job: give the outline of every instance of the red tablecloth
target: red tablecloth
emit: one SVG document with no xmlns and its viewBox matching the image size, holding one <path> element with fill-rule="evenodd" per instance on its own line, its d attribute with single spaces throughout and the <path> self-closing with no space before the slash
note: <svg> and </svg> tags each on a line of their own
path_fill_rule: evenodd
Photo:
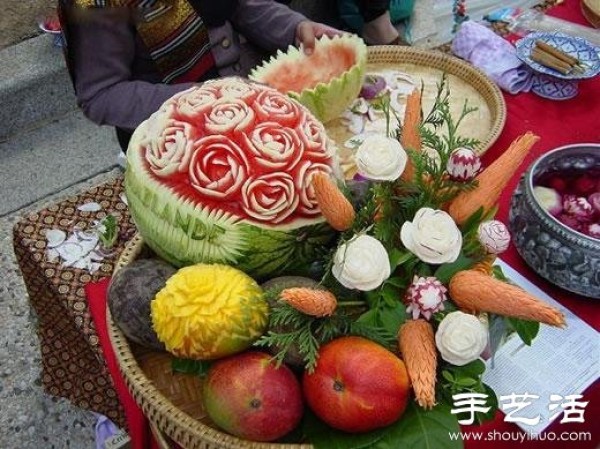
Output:
<svg viewBox="0 0 600 449">
<path fill-rule="evenodd" d="M 510 197 L 521 175 L 532 161 L 545 152 L 566 144 L 587 142 L 600 143 L 600 77 L 580 83 L 579 95 L 575 98 L 561 102 L 546 100 L 533 94 L 505 95 L 508 121 L 498 141 L 484 156 L 484 164 L 494 160 L 519 135 L 530 130 L 542 138 L 528 157 L 519 173 L 514 177 L 500 200 L 499 219 L 507 222 Z M 86 289 L 90 307 L 109 368 L 114 378 L 118 393 L 126 412 L 133 449 L 145 449 L 151 444 L 148 429 L 142 414 L 129 395 L 119 372 L 108 339 L 105 321 L 106 281 L 89 285 Z M 572 423 L 560 424 L 558 419 L 545 432 L 552 432 L 559 437 L 564 432 L 591 432 L 592 438 L 587 441 L 538 441 L 526 440 L 524 444 L 529 449 L 595 449 L 600 442 L 600 431 L 594 428 L 594 421 L 600 414 L 600 381 L 596 383 L 585 392 L 584 399 L 589 402 L 585 410 L 586 423 Z M 511 248 L 501 257 L 509 264 L 596 329 L 600 330 L 600 303 L 564 291 L 545 281 L 534 273 L 520 258 L 515 249 Z M 577 23 L 586 24 L 579 8 L 579 1 L 570 0 L 552 9 L 549 14 Z M 500 412 L 495 420 L 481 427 L 468 426 L 462 430 L 487 432 L 491 431 L 517 433 L 522 431 L 514 424 L 505 422 Z M 466 449 L 512 449 L 519 443 L 508 441 L 465 441 Z M 557 366 L 557 370 L 565 368 Z"/>
<path fill-rule="evenodd" d="M 552 101 L 541 98 L 532 93 L 505 96 L 507 107 L 507 120 L 506 125 L 499 139 L 483 158 L 484 165 L 488 164 L 500 155 L 516 137 L 529 130 L 539 135 L 541 139 L 527 158 L 518 174 L 513 178 L 501 197 L 497 218 L 508 223 L 508 212 L 511 196 L 522 174 L 535 159 L 547 151 L 564 145 L 576 143 L 600 143 L 600 76 L 593 79 L 580 82 L 578 97 L 565 101 Z M 597 330 L 600 330 L 600 302 L 567 292 L 544 280 L 531 270 L 520 257 L 513 246 L 501 257 L 510 265 Z M 590 401 L 585 410 L 586 422 L 582 424 L 574 423 L 560 424 L 558 419 L 546 430 L 559 436 L 563 432 L 593 432 L 591 441 L 552 442 L 527 440 L 525 444 L 528 449 L 556 449 L 569 448 L 592 449 L 597 447 L 600 442 L 600 431 L 594 428 L 594 421 L 600 414 L 600 382 L 597 382 L 585 391 L 584 400 Z M 579 9 L 579 1 L 569 0 L 564 3 L 551 9 L 548 14 L 576 23 L 587 25 Z M 476 429 L 482 431 L 517 432 L 519 428 L 514 424 L 504 422 L 501 413 L 494 422 Z M 515 447 L 515 441 L 497 442 L 465 442 L 466 449 L 507 449 Z M 557 371 L 566 368 L 557 366 Z M 475 430 L 473 426 L 465 430 Z"/>
</svg>

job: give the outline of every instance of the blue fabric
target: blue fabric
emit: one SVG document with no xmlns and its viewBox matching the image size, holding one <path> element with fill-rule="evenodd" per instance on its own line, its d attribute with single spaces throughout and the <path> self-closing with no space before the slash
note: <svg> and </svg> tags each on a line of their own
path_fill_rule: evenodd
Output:
<svg viewBox="0 0 600 449">
<path fill-rule="evenodd" d="M 361 32 L 364 24 L 363 18 L 361 17 L 356 0 L 338 0 L 338 10 L 341 18 L 353 31 Z M 395 23 L 405 19 L 409 18 L 412 13 L 415 1 L 416 0 L 390 0 L 390 15 L 392 23 Z"/>
</svg>

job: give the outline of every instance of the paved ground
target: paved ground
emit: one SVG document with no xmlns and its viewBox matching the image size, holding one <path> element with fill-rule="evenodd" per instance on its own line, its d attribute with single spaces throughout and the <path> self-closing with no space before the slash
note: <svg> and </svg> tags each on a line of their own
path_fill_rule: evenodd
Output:
<svg viewBox="0 0 600 449">
<path fill-rule="evenodd" d="M 52 13 L 56 4 L 56 0 L 1 0 L 2 12 L 0 15 L 0 49 L 37 35 L 41 32 L 37 25 L 38 19 Z"/>
<path fill-rule="evenodd" d="M 23 215 L 118 175 L 116 167 L 118 148 L 112 129 L 95 126 L 85 119 L 77 109 L 60 51 L 53 47 L 49 36 L 29 37 L 38 35 L 36 19 L 41 13 L 51 11 L 55 0 L 0 0 L 2 11 L 0 15 L 0 141 L 0 281 L 0 399 L 0 449 L 90 449 L 95 447 L 94 434 L 95 416 L 72 405 L 66 400 L 51 397 L 42 391 L 40 378 L 41 358 L 36 331 L 36 317 L 30 308 L 28 298 L 12 249 L 12 227 Z M 323 1 L 294 1 L 294 6 L 319 21 L 332 13 Z"/>
</svg>

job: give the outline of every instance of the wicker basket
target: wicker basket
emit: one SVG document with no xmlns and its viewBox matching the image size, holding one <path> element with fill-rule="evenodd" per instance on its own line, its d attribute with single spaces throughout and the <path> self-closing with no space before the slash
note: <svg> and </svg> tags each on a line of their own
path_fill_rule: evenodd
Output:
<svg viewBox="0 0 600 449">
<path fill-rule="evenodd" d="M 596 28 L 600 28 L 600 0 L 581 0 L 581 6 L 582 12 L 584 16 L 592 26 Z"/>
<path fill-rule="evenodd" d="M 202 407 L 201 396 L 202 382 L 198 376 L 171 372 L 171 357 L 168 353 L 153 352 L 130 343 L 112 320 L 109 310 L 107 312 L 107 323 L 110 340 L 128 389 L 150 422 L 153 433 L 159 438 L 158 443 L 165 449 L 170 448 L 164 435 L 186 449 L 311 449 L 312 445 L 259 443 L 242 440 L 217 430 L 212 426 Z M 139 257 L 144 257 L 143 253 L 146 249 L 140 236 L 136 235 L 127 245 L 116 264 L 115 273 Z"/>
<path fill-rule="evenodd" d="M 428 108 L 426 94 L 430 95 L 428 101 L 433 102 L 435 87 L 443 73 L 447 74 L 451 93 L 450 106 L 453 111 L 461 111 L 465 100 L 468 100 L 470 106 L 476 106 L 480 111 L 466 118 L 460 128 L 473 132 L 474 127 L 478 135 L 468 136 L 477 138 L 481 143 L 474 149 L 480 154 L 485 153 L 498 138 L 504 126 L 506 118 L 506 107 L 503 95 L 497 85 L 481 71 L 467 62 L 443 52 L 396 46 L 376 46 L 369 49 L 367 73 L 376 73 L 385 70 L 395 70 L 408 73 L 417 80 L 421 79 L 425 85 L 423 106 L 427 113 Z M 328 135 L 335 140 L 339 148 L 343 147 L 342 143 L 353 136 L 339 118 L 326 124 Z"/>
<path fill-rule="evenodd" d="M 281 444 L 249 442 L 224 433 L 214 428 L 202 409 L 201 396 L 201 380 L 196 376 L 172 373 L 170 369 L 170 356 L 165 353 L 150 352 L 131 344 L 113 322 L 109 311 L 107 315 L 109 335 L 121 370 L 129 390 L 151 423 L 151 427 L 161 446 L 167 449 L 169 445 L 165 435 L 186 449 L 310 449 L 313 445 L 301 444 Z M 499 89 L 481 72 L 463 61 L 439 52 L 433 52 L 401 47 L 384 46 L 370 48 L 369 64 L 388 64 L 396 68 L 410 63 L 428 70 L 436 70 L 448 73 L 474 88 L 490 112 L 491 124 L 487 138 L 478 149 L 483 153 L 497 138 L 503 127 L 505 119 L 505 104 Z M 117 264 L 115 272 L 127 265 L 137 258 L 143 257 L 145 248 L 141 237 L 137 236 L 126 246 Z"/>
</svg>

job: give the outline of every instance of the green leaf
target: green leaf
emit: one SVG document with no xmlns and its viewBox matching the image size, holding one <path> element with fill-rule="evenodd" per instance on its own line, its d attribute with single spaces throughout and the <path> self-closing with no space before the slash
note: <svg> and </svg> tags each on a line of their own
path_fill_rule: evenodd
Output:
<svg viewBox="0 0 600 449">
<path fill-rule="evenodd" d="M 412 253 L 408 251 L 404 251 L 394 248 L 389 253 L 390 264 L 392 271 L 397 267 L 403 264 L 409 260 L 414 257 Z"/>
<path fill-rule="evenodd" d="M 377 310 L 375 309 L 371 309 L 361 315 L 360 316 L 356 321 L 364 324 L 372 326 L 376 326 L 378 325 L 377 320 Z"/>
<path fill-rule="evenodd" d="M 406 280 L 400 277 L 390 277 L 392 278 L 388 278 L 385 282 L 387 284 L 393 285 L 393 286 L 403 290 L 407 288 L 407 284 Z"/>
<path fill-rule="evenodd" d="M 456 383 L 461 386 L 466 387 L 470 387 L 474 386 L 478 384 L 478 380 L 472 378 L 466 377 L 460 377 L 462 378 L 457 379 Z"/>
<path fill-rule="evenodd" d="M 517 333 L 521 339 L 526 345 L 530 346 L 533 340 L 537 336 L 540 327 L 540 323 L 538 322 L 513 318 L 507 318 L 510 325 Z"/>
<path fill-rule="evenodd" d="M 506 282 L 510 281 L 509 280 L 504 273 L 501 267 L 495 264 L 492 268 L 492 276 L 497 279 Z"/>
<path fill-rule="evenodd" d="M 381 290 L 381 296 L 387 306 L 393 307 L 401 301 L 401 297 L 400 293 L 397 288 L 392 285 L 384 285 Z"/>
<path fill-rule="evenodd" d="M 378 324 L 386 331 L 393 335 L 397 335 L 399 329 L 406 319 L 405 306 L 397 301 L 394 307 L 386 306 L 379 308 L 377 317 L 378 319 Z"/>
<path fill-rule="evenodd" d="M 118 236 L 118 230 L 117 221 L 115 215 L 110 214 L 103 218 L 99 224 L 99 231 L 98 237 L 104 248 L 111 248 L 114 244 Z"/>
<path fill-rule="evenodd" d="M 201 376 L 205 376 L 207 374 L 210 367 L 211 363 L 207 361 L 202 361 L 187 359 L 177 358 L 173 358 L 171 365 L 173 371 L 182 373 L 187 374 L 192 374 Z"/>
<path fill-rule="evenodd" d="M 484 211 L 483 207 L 478 208 L 466 221 L 461 228 L 463 235 L 468 233 L 474 231 L 476 227 L 478 227 L 482 220 L 483 219 Z"/>
<path fill-rule="evenodd" d="M 485 371 L 486 367 L 483 361 L 478 359 L 471 362 L 465 365 L 461 366 L 454 366 L 450 369 L 455 376 L 455 377 L 468 378 L 477 378 L 482 375 Z"/>
<path fill-rule="evenodd" d="M 443 378 L 452 383 L 454 383 L 455 380 L 453 375 L 450 371 L 444 370 L 443 369 L 442 374 Z"/>
<path fill-rule="evenodd" d="M 364 433 L 347 433 L 330 427 L 319 419 L 311 412 L 308 411 L 304 415 L 303 426 L 304 433 L 313 445 L 315 449 L 357 449 L 370 448 L 385 435 L 386 428 L 376 430 Z"/>
<path fill-rule="evenodd" d="M 467 257 L 461 252 L 455 262 L 441 265 L 435 272 L 434 275 L 438 280 L 444 284 L 447 284 L 454 275 L 460 271 L 470 268 L 474 263 L 474 259 Z"/>
<path fill-rule="evenodd" d="M 401 419 L 387 428 L 384 436 L 371 449 L 405 448 L 416 449 L 460 449 L 464 446 L 461 439 L 452 440 L 449 435 L 454 434 L 458 435 L 460 431 L 456 416 L 451 414 L 449 405 L 440 403 L 431 410 L 424 410 L 411 401 Z"/>
<path fill-rule="evenodd" d="M 491 366 L 494 367 L 494 360 L 496 352 L 502 343 L 506 338 L 509 331 L 506 321 L 505 317 L 500 315 L 490 314 L 489 317 L 489 341 L 491 357 Z"/>
<path fill-rule="evenodd" d="M 490 410 L 486 413 L 479 412 L 475 413 L 475 419 L 478 424 L 481 424 L 494 419 L 498 408 L 498 402 L 497 397 L 493 389 L 486 384 L 483 384 L 483 393 L 488 395 L 486 402 L 486 406 L 490 406 Z"/>
</svg>

